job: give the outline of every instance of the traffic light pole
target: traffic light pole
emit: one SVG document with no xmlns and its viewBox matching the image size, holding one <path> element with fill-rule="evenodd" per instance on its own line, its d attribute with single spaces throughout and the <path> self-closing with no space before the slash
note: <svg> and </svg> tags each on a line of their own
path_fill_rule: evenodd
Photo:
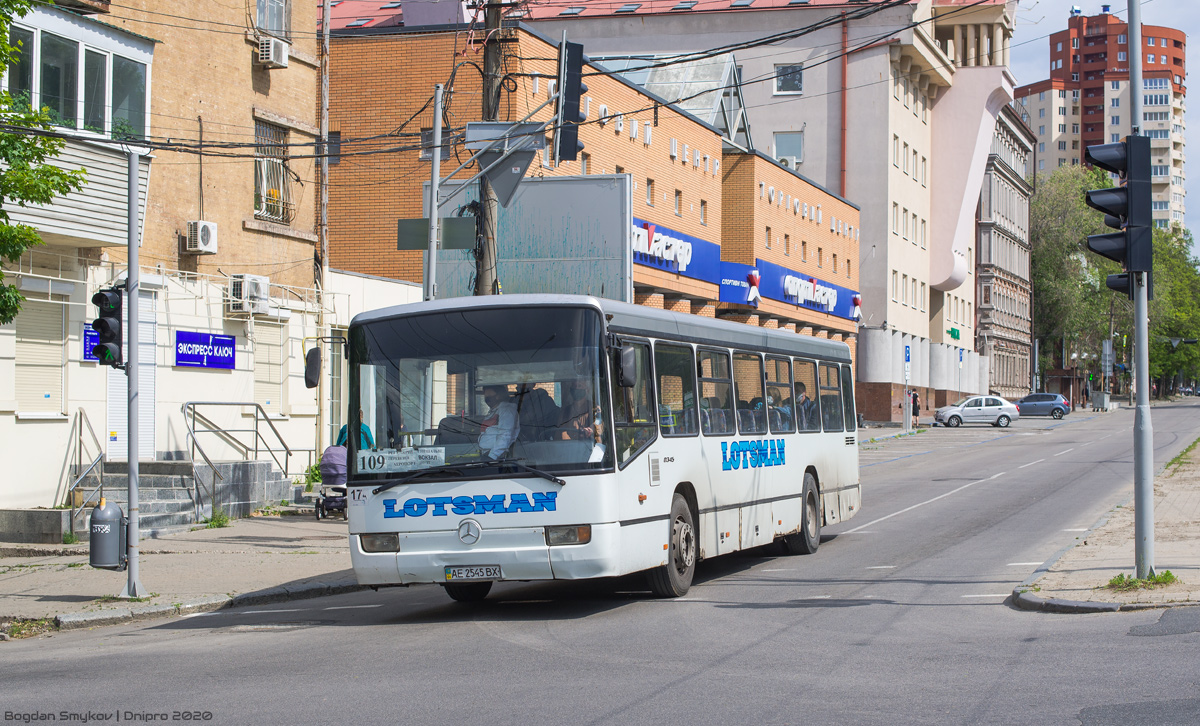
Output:
<svg viewBox="0 0 1200 726">
<path fill-rule="evenodd" d="M 147 594 L 139 578 L 139 555 L 138 442 L 139 405 L 138 394 L 139 352 L 138 327 L 139 297 L 138 172 L 140 161 L 140 154 L 132 149 L 128 155 L 127 249 L 128 269 L 126 280 L 127 336 L 125 371 L 127 376 L 128 512 L 127 560 L 127 582 L 120 598 L 140 598 Z"/>
<path fill-rule="evenodd" d="M 431 156 L 431 173 L 430 196 L 428 208 L 429 229 L 428 250 L 426 261 L 424 296 L 425 301 L 435 300 L 437 294 L 436 281 L 437 247 L 440 199 L 440 174 L 443 98 L 443 85 L 437 83 L 434 94 L 434 114 Z"/>
<path fill-rule="evenodd" d="M 1136 399 L 1134 437 L 1135 560 L 1136 578 L 1143 579 L 1154 576 L 1153 455 L 1152 439 L 1153 431 L 1149 403 L 1148 328 L 1148 288 L 1150 272 L 1130 272 L 1130 284 L 1134 292 L 1135 385 Z M 1127 0 L 1130 48 L 1138 51 L 1130 53 L 1131 110 L 1132 114 L 1131 134 L 1138 137 L 1143 121 L 1142 31 L 1140 17 L 1140 7 L 1142 0 Z"/>
</svg>

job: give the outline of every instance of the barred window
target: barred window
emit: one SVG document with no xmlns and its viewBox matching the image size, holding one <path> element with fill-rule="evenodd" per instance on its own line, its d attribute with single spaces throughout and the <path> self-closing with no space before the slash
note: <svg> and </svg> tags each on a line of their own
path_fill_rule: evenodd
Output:
<svg viewBox="0 0 1200 726">
<path fill-rule="evenodd" d="M 288 133 L 286 129 L 256 120 L 255 198 L 254 203 L 255 218 L 289 225 L 294 216 L 295 207 L 291 193 L 291 173 L 287 166 L 287 153 Z"/>
</svg>

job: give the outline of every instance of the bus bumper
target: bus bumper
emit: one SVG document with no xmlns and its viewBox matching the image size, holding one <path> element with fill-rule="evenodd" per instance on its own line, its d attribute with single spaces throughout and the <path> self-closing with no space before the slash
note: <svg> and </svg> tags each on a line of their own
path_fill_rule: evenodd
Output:
<svg viewBox="0 0 1200 726">
<path fill-rule="evenodd" d="M 546 546 L 544 528 L 486 529 L 478 542 L 468 547 L 458 539 L 457 530 L 407 533 L 400 534 L 399 552 L 363 552 L 359 536 L 351 535 L 350 544 L 352 563 L 359 583 L 364 585 L 446 583 L 446 567 L 499 565 L 502 579 L 522 581 L 603 577 L 620 575 L 619 524 L 592 525 L 592 540 L 584 545 Z"/>
</svg>

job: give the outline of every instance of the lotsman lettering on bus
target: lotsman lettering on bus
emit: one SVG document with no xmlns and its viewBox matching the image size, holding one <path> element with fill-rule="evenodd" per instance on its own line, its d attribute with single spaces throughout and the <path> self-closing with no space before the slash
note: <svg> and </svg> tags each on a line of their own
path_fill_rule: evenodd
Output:
<svg viewBox="0 0 1200 726">
<path fill-rule="evenodd" d="M 721 442 L 722 469 L 726 471 L 734 469 L 776 466 L 781 466 L 785 464 L 785 440 L 781 439 L 770 440 Z"/>
<path fill-rule="evenodd" d="M 499 514 L 519 512 L 530 512 L 556 511 L 557 492 L 532 492 L 533 502 L 525 493 L 516 493 L 509 495 L 500 494 L 491 496 L 481 495 L 449 497 L 440 496 L 421 498 L 410 498 L 398 507 L 398 500 L 394 499 L 383 500 L 385 518 L 419 517 L 429 513 L 433 516 L 446 516 L 451 513 L 458 515 L 494 513 Z"/>
</svg>

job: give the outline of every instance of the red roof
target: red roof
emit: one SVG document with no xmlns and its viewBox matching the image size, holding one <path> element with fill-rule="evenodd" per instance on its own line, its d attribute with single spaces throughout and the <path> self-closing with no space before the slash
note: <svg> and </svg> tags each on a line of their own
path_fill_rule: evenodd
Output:
<svg viewBox="0 0 1200 726">
<path fill-rule="evenodd" d="M 862 9 L 867 3 L 861 1 L 845 0 L 531 0 L 526 17 L 537 19 L 631 15 L 665 14 L 689 12 L 739 11 L 822 6 Z M 978 0 L 934 0 L 933 6 L 951 6 L 974 3 Z M 1004 4 L 1007 0 L 985 0 L 984 5 Z"/>
<path fill-rule="evenodd" d="M 352 27 L 378 27 L 402 25 L 401 3 L 397 0 L 333 0 L 331 11 L 331 30 L 337 30 Z M 320 26 L 321 4 L 317 5 L 318 28 Z"/>
</svg>

